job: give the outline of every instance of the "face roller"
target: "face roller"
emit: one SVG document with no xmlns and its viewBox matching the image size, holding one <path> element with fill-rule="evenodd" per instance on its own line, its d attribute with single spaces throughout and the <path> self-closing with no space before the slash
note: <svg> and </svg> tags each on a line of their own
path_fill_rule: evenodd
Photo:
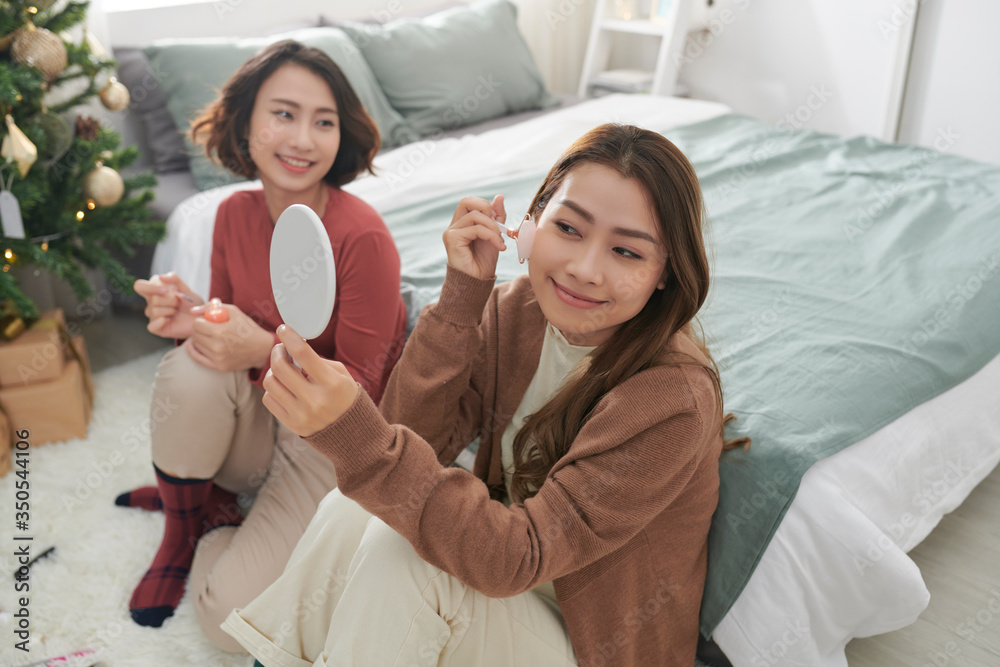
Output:
<svg viewBox="0 0 1000 667">
<path fill-rule="evenodd" d="M 515 238 L 519 261 L 522 265 L 530 256 L 534 238 L 536 225 L 533 219 L 530 215 L 526 215 L 522 220 L 518 228 L 513 229 L 499 222 L 495 221 L 501 232 L 513 233 Z"/>
</svg>

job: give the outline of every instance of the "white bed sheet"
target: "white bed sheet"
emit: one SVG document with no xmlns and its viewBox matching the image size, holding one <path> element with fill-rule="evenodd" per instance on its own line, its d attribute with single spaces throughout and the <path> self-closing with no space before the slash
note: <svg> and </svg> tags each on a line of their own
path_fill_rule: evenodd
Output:
<svg viewBox="0 0 1000 667">
<path fill-rule="evenodd" d="M 845 666 L 844 647 L 850 639 L 891 631 L 912 623 L 930 600 L 919 570 L 905 552 L 912 548 L 990 472 L 1000 458 L 1000 409 L 994 388 L 1000 385 L 1000 357 L 963 384 L 922 405 L 862 441 L 814 465 L 803 478 L 801 487 L 747 586 L 715 632 L 715 640 L 737 667 L 779 664 Z M 509 127 L 460 138 L 416 142 L 377 157 L 377 176 L 359 179 L 345 188 L 382 212 L 490 182 L 545 171 L 570 142 L 598 124 L 611 121 L 631 123 L 660 130 L 705 120 L 730 111 L 723 105 L 709 102 L 649 96 L 613 95 L 589 101 Z M 154 255 L 153 273 L 174 270 L 200 294 L 208 293 L 212 229 L 217 206 L 229 193 L 258 184 L 244 183 L 199 193 L 181 204 L 168 219 L 168 236 Z"/>
</svg>

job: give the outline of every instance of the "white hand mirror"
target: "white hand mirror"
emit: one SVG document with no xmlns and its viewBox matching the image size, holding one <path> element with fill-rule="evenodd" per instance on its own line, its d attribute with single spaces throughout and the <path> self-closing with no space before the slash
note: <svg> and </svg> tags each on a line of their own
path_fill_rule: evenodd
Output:
<svg viewBox="0 0 1000 667">
<path fill-rule="evenodd" d="M 284 323 L 306 340 L 318 337 L 327 327 L 331 318 L 335 302 L 336 280 L 334 258 L 329 237 L 318 215 L 310 207 L 300 204 L 292 204 L 282 213 L 276 222 L 270 246 L 270 271 L 271 283 L 280 316 Z"/>
</svg>

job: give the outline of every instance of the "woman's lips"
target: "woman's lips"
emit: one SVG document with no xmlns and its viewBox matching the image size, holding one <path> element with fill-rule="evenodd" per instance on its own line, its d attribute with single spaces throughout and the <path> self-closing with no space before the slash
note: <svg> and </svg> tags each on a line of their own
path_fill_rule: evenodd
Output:
<svg viewBox="0 0 1000 667">
<path fill-rule="evenodd" d="M 565 303 L 576 308 L 585 309 L 590 309 L 601 305 L 606 302 L 588 298 L 565 288 L 553 280 L 554 290 L 557 296 Z"/>
<path fill-rule="evenodd" d="M 306 172 L 314 163 L 310 161 L 278 155 L 278 159 L 282 166 L 294 173 L 300 174 Z"/>
</svg>

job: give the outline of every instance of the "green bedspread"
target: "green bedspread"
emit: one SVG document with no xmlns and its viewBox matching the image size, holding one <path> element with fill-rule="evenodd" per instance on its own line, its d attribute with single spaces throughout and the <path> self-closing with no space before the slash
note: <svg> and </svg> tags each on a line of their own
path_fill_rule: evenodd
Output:
<svg viewBox="0 0 1000 667">
<path fill-rule="evenodd" d="M 814 462 L 864 438 L 919 405 L 971 376 L 1000 351 L 1000 168 L 925 149 L 884 144 L 869 138 L 846 139 L 812 132 L 782 130 L 735 114 L 664 132 L 691 158 L 701 180 L 711 221 L 708 240 L 714 255 L 714 287 L 701 317 L 722 374 L 727 409 L 740 418 L 727 431 L 727 437 L 752 436 L 753 446 L 722 457 L 720 501 L 710 534 L 709 570 L 701 617 L 702 632 L 709 636 L 742 590 L 796 492 L 802 475 Z M 443 281 L 446 258 L 440 237 L 461 195 L 506 195 L 511 220 L 522 215 L 544 174 L 533 174 L 513 182 L 484 184 L 478 192 L 462 192 L 384 213 L 403 259 L 403 281 L 413 286 L 421 304 L 435 300 Z M 511 250 L 502 255 L 497 273 L 502 281 L 525 271 Z"/>
</svg>

